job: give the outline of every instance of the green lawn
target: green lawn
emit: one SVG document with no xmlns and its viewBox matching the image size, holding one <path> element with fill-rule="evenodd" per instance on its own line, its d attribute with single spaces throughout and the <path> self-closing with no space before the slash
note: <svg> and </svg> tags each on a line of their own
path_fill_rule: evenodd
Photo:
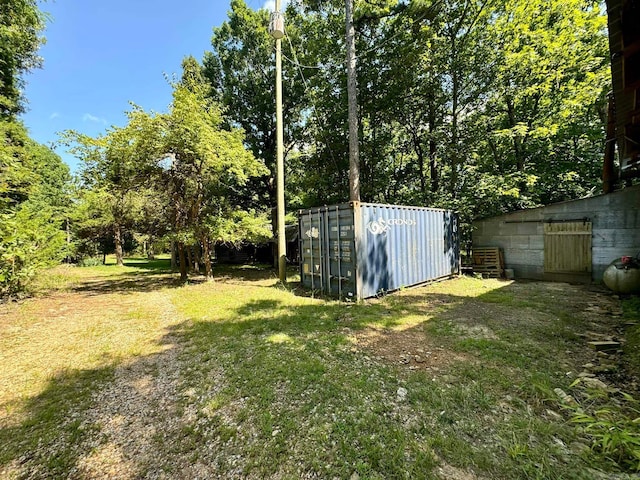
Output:
<svg viewBox="0 0 640 480">
<path fill-rule="evenodd" d="M 131 259 L 125 267 L 60 267 L 42 278 L 39 297 L 0 308 L 0 431 L 0 478 L 440 478 L 444 479 L 549 478 L 610 478 L 623 468 L 633 471 L 634 462 L 623 462 L 599 447 L 595 433 L 572 421 L 578 410 L 588 412 L 594 396 L 576 381 L 584 363 L 600 361 L 579 334 L 587 330 L 606 335 L 615 330 L 620 302 L 598 289 L 560 284 L 508 282 L 461 278 L 401 292 L 357 305 L 310 297 L 293 282 L 286 288 L 279 286 L 274 272 L 268 268 L 244 267 L 218 269 L 216 282 L 195 281 L 180 286 L 164 259 L 151 263 Z M 600 401 L 617 403 L 619 419 L 633 415 L 619 392 L 606 392 Z M 625 380 L 623 364 L 616 375 L 599 377 L 612 387 Z M 576 399 L 572 405 L 562 400 L 557 388 Z M 632 457 L 633 449 L 614 451 Z M 631 439 L 639 432 L 630 422 Z"/>
</svg>

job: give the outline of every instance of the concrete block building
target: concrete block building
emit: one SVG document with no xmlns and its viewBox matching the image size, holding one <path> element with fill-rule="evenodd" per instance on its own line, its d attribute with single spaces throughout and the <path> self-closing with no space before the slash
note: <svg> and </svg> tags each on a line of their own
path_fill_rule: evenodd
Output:
<svg viewBox="0 0 640 480">
<path fill-rule="evenodd" d="M 608 194 L 554 204 L 538 208 L 519 211 L 474 222 L 473 247 L 499 247 L 503 250 L 505 267 L 513 270 L 516 278 L 590 283 L 601 281 L 603 272 L 612 261 L 623 255 L 635 256 L 640 250 L 640 184 Z"/>
</svg>

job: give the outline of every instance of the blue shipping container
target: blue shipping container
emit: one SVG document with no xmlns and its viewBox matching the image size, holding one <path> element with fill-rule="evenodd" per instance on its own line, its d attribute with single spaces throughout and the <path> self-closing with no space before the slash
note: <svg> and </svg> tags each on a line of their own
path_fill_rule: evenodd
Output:
<svg viewBox="0 0 640 480">
<path fill-rule="evenodd" d="M 458 226 L 457 215 L 451 211 L 428 208 L 352 202 L 299 211 L 300 270 L 303 285 L 311 289 L 349 299 L 363 299 L 394 290 L 457 274 L 460 270 Z"/>
</svg>

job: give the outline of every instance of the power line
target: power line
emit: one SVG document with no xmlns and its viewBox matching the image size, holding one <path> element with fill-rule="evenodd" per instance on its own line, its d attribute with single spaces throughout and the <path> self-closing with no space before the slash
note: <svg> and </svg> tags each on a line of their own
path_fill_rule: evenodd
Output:
<svg viewBox="0 0 640 480">
<path fill-rule="evenodd" d="M 309 92 L 309 86 L 307 81 L 302 70 L 302 67 L 298 61 L 296 51 L 294 48 L 289 35 L 285 26 L 285 34 L 293 55 L 294 59 L 303 82 L 305 93 L 308 94 Z M 331 158 L 337 170 L 339 169 L 339 166 L 325 132 L 323 129 L 323 133 L 325 137 L 325 144 L 329 152 Z M 315 114 L 316 118 L 318 118 L 318 109 L 316 103 L 315 98 L 312 94 L 310 97 L 313 110 Z"/>
</svg>

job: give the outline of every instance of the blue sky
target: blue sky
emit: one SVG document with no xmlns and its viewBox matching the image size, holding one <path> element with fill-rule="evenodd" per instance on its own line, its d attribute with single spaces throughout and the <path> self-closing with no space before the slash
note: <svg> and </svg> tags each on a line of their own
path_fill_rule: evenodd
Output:
<svg viewBox="0 0 640 480">
<path fill-rule="evenodd" d="M 209 49 L 213 26 L 219 26 L 227 17 L 230 0 L 68 0 L 51 0 L 40 4 L 40 9 L 50 15 L 45 34 L 47 42 L 39 51 L 44 60 L 43 68 L 26 75 L 25 95 L 28 101 L 28 110 L 22 117 L 33 139 L 46 145 L 58 140 L 57 132 L 73 129 L 92 136 L 102 133 L 111 125 L 123 126 L 130 100 L 148 110 L 165 111 L 171 100 L 171 89 L 162 74 L 179 74 L 182 59 L 189 54 L 201 61 L 204 52 Z M 73 169 L 77 168 L 77 160 L 60 147 L 55 150 Z M 271 5 L 263 0 L 244 0 L 255 9 Z"/>
</svg>

